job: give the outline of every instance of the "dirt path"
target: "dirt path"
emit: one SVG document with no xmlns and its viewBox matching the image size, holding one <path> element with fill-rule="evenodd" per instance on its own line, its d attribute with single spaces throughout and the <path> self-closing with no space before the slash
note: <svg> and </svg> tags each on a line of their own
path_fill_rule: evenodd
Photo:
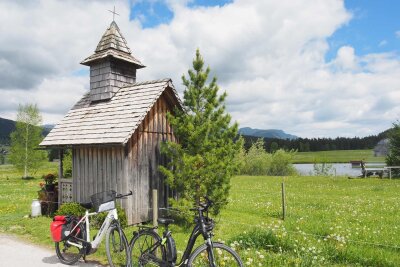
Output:
<svg viewBox="0 0 400 267">
<path fill-rule="evenodd" d="M 27 267 L 25 266 L 44 267 L 49 267 L 68 266 L 61 263 L 60 262 L 57 257 L 54 250 L 52 250 L 34 245 L 32 244 L 28 244 L 17 238 L 6 235 L 0 235 L 0 266 Z M 102 266 L 96 263 L 90 262 L 84 263 L 85 262 L 78 262 L 75 266 L 89 267 Z"/>
</svg>

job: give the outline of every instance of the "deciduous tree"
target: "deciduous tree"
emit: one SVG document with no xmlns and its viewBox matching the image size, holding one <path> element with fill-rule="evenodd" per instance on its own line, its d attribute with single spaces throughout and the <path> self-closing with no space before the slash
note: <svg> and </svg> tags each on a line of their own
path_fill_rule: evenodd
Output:
<svg viewBox="0 0 400 267">
<path fill-rule="evenodd" d="M 389 166 L 400 166 L 400 123 L 398 122 L 393 124 L 393 128 L 390 130 L 388 135 L 389 137 L 389 153 L 386 158 L 386 164 Z M 391 173 L 398 177 L 400 176 L 400 171 L 397 169 L 393 169 Z"/>
<path fill-rule="evenodd" d="M 15 131 L 11 133 L 11 144 L 9 161 L 20 171 L 24 173 L 23 176 L 24 178 L 28 177 L 29 173 L 34 173 L 40 166 L 46 157 L 46 153 L 44 151 L 36 149 L 43 138 L 41 125 L 42 119 L 37 106 L 33 104 L 28 104 L 26 105 L 20 105 L 18 109 L 16 127 Z"/>
</svg>

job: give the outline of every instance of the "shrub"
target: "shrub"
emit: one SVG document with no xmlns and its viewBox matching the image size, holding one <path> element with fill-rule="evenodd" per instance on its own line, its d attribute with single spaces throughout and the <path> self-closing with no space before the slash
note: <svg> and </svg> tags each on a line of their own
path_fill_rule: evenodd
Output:
<svg viewBox="0 0 400 267">
<path fill-rule="evenodd" d="M 78 203 L 74 202 L 71 202 L 67 203 L 63 203 L 56 212 L 55 215 L 73 215 L 81 217 L 82 216 L 85 214 L 85 208 L 84 208 Z"/>
<path fill-rule="evenodd" d="M 106 212 L 102 212 L 96 215 L 91 218 L 91 226 L 96 228 L 100 228 L 106 217 L 108 213 Z M 119 204 L 117 204 L 117 212 L 120 223 L 122 227 L 126 227 L 127 225 L 127 220 L 125 211 L 123 210 Z"/>
<path fill-rule="evenodd" d="M 295 152 L 292 150 L 287 152 L 281 149 L 280 149 L 278 150 L 272 154 L 272 160 L 270 164 L 270 167 L 268 171 L 268 175 L 277 176 L 293 175 L 297 173 L 295 169 L 291 163 L 293 159 Z"/>
<path fill-rule="evenodd" d="M 69 178 L 72 177 L 72 151 L 70 150 L 66 150 L 66 153 L 64 154 L 63 165 L 63 174 L 65 178 Z"/>
<path fill-rule="evenodd" d="M 245 174 L 254 175 L 266 175 L 270 166 L 272 158 L 271 159 L 271 154 L 267 153 L 264 149 L 264 142 L 262 139 L 258 139 L 250 148 L 246 154 L 245 157 L 245 163 L 241 173 Z"/>
<path fill-rule="evenodd" d="M 73 202 L 69 202 L 71 203 L 63 203 L 56 212 L 55 215 L 72 215 L 80 217 L 84 216 L 86 210 L 79 203 Z M 106 217 L 108 213 L 106 212 L 102 212 L 98 214 L 91 217 L 91 226 L 95 228 L 100 228 Z M 127 220 L 125 212 L 118 203 L 117 206 L 117 212 L 120 223 L 123 227 L 127 226 Z"/>
<path fill-rule="evenodd" d="M 289 151 L 285 151 L 280 149 L 271 154 L 265 151 L 264 147 L 264 143 L 263 139 L 258 139 L 249 149 L 247 153 L 239 153 L 240 157 L 238 156 L 235 160 L 242 160 L 244 164 L 237 164 L 241 167 L 240 174 L 255 175 L 267 175 L 276 176 L 295 175 L 296 171 L 291 163 L 295 153 L 293 150 Z"/>
</svg>

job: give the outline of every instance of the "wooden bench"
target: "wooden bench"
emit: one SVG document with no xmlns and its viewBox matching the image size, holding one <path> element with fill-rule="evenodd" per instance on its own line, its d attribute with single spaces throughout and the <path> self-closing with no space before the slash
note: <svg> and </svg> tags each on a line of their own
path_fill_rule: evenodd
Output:
<svg viewBox="0 0 400 267">
<path fill-rule="evenodd" d="M 362 172 L 362 176 L 365 178 L 373 175 L 377 175 L 381 178 L 383 178 L 384 173 L 388 171 L 387 170 L 385 164 L 377 163 L 369 163 L 361 162 L 360 167 L 361 165 Z"/>
</svg>

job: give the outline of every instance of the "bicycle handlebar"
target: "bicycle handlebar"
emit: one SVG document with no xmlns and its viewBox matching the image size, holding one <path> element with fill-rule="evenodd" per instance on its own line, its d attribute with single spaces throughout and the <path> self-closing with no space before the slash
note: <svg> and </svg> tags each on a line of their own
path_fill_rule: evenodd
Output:
<svg viewBox="0 0 400 267">
<path fill-rule="evenodd" d="M 129 196 L 133 194 L 132 190 L 130 190 L 130 192 L 126 194 L 118 194 L 117 193 L 116 198 L 121 198 Z"/>
<path fill-rule="evenodd" d="M 191 207 L 190 211 L 206 211 L 210 208 L 209 207 L 213 206 L 214 202 L 211 200 L 206 196 L 204 196 L 204 200 L 205 198 L 206 202 L 200 202 L 198 207 L 192 208 Z"/>
</svg>

